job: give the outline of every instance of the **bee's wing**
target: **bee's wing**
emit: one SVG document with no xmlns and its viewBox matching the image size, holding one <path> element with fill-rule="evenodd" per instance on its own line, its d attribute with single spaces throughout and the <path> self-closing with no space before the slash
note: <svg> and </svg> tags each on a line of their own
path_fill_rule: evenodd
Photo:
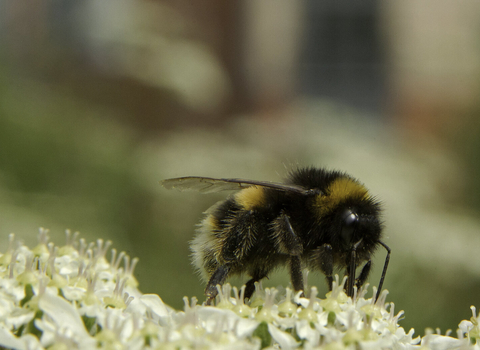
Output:
<svg viewBox="0 0 480 350">
<path fill-rule="evenodd" d="M 301 186 L 270 182 L 238 179 L 222 179 L 190 176 L 188 177 L 184 177 L 168 179 L 161 181 L 161 183 L 165 188 L 170 189 L 174 188 L 181 191 L 186 190 L 194 190 L 205 193 L 210 193 L 228 190 L 241 190 L 241 189 L 253 186 L 257 186 L 269 188 L 281 191 L 293 192 L 301 194 L 305 194 L 309 193 L 309 190 Z"/>
</svg>

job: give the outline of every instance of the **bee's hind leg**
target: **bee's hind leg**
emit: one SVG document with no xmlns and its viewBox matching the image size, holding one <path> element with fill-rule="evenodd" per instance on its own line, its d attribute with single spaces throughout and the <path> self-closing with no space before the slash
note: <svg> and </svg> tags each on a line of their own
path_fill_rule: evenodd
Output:
<svg viewBox="0 0 480 350">
<path fill-rule="evenodd" d="M 255 271 L 252 275 L 253 277 L 249 280 L 247 281 L 245 291 L 244 298 L 249 300 L 252 296 L 255 290 L 255 282 L 257 282 L 266 277 L 267 277 L 267 273 L 266 273 L 262 271 Z"/>
<path fill-rule="evenodd" d="M 304 289 L 304 285 L 303 276 L 300 258 L 297 256 L 290 256 L 290 265 L 289 263 L 291 281 L 293 288 L 295 292 L 303 291 Z"/>
<path fill-rule="evenodd" d="M 304 286 L 302 269 L 302 265 L 300 257 L 303 252 L 303 248 L 302 241 L 293 228 L 288 215 L 282 210 L 281 214 L 273 221 L 273 236 L 276 241 L 278 252 L 289 255 L 289 261 L 288 261 L 292 286 L 295 292 L 302 291 L 304 290 Z"/>
<path fill-rule="evenodd" d="M 207 295 L 206 305 L 211 305 L 213 301 L 218 294 L 217 285 L 222 285 L 227 277 L 230 270 L 230 266 L 226 265 L 222 265 L 217 268 L 211 276 L 206 287 L 205 292 L 206 297 Z"/>
</svg>

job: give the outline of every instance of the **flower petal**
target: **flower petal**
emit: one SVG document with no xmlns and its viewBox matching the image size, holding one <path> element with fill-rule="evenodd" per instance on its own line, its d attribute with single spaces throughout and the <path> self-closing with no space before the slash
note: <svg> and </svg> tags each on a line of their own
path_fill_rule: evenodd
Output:
<svg viewBox="0 0 480 350">
<path fill-rule="evenodd" d="M 292 349 L 296 348 L 300 343 L 297 342 L 291 335 L 287 333 L 282 331 L 270 323 L 268 325 L 268 330 L 273 339 L 280 345 L 280 348 L 285 350 Z"/>
<path fill-rule="evenodd" d="M 25 344 L 24 341 L 23 341 L 15 336 L 7 329 L 2 325 L 0 325 L 0 345 L 4 348 L 19 350 L 27 349 Z"/>
<path fill-rule="evenodd" d="M 95 340 L 89 335 L 79 314 L 75 307 L 64 299 L 56 295 L 46 292 L 39 298 L 39 308 L 50 317 L 59 329 L 68 329 L 77 337 L 82 345 L 87 347 L 87 344 L 94 344 Z"/>
</svg>

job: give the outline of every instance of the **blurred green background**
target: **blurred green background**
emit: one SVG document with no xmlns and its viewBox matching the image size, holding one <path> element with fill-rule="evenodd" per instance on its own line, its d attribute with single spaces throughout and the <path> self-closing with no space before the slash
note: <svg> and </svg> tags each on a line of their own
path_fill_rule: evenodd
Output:
<svg viewBox="0 0 480 350">
<path fill-rule="evenodd" d="M 3 0 L 0 4 L 0 248 L 4 252 L 10 231 L 33 246 L 39 226 L 49 228 L 51 239 L 61 245 L 66 228 L 77 231 L 90 242 L 99 238 L 112 240 L 116 249 L 141 258 L 136 271 L 142 293 L 158 293 L 166 303 L 181 309 L 183 295 L 203 297 L 203 286 L 190 264 L 188 243 L 204 210 L 228 194 L 206 195 L 168 191 L 159 186 L 159 179 L 191 175 L 281 181 L 288 170 L 298 165 L 314 165 L 343 170 L 358 178 L 385 204 L 385 241 L 393 250 L 385 285 L 390 292 L 389 300 L 407 313 L 401 324 L 422 334 L 425 327 L 457 328 L 459 321 L 471 317 L 470 305 L 480 306 L 480 103 L 480 3 L 468 0 L 380 1 L 311 0 L 297 1 L 281 0 L 251 1 L 59 0 Z M 263 284 L 267 286 L 288 285 L 288 274 L 281 269 Z M 386 253 L 379 249 L 370 283 L 377 284 Z M 308 282 L 326 292 L 323 276 L 311 272 Z M 238 286 L 246 279 L 235 279 L 231 281 Z"/>
</svg>

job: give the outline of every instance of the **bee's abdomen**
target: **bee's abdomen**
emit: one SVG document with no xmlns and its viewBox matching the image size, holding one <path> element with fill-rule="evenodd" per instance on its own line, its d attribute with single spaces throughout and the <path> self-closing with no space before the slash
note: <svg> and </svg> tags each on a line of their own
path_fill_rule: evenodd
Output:
<svg viewBox="0 0 480 350">
<path fill-rule="evenodd" d="M 264 202 L 263 189 L 251 187 L 241 191 L 228 199 L 213 206 L 205 212 L 206 216 L 199 226 L 195 237 L 191 244 L 193 263 L 205 280 L 221 265 L 229 264 L 235 271 L 235 266 L 239 267 L 248 265 L 249 255 L 257 248 L 258 244 L 268 238 L 268 221 L 265 216 L 265 208 L 261 206 Z"/>
<path fill-rule="evenodd" d="M 198 272 L 204 281 L 208 281 L 209 277 L 218 266 L 218 262 L 216 257 L 221 249 L 221 242 L 217 236 L 217 232 L 219 232 L 219 224 L 212 212 L 212 211 L 222 203 L 217 203 L 205 212 L 206 216 L 198 226 L 195 237 L 190 244 L 190 248 L 192 252 L 192 262 Z"/>
</svg>

